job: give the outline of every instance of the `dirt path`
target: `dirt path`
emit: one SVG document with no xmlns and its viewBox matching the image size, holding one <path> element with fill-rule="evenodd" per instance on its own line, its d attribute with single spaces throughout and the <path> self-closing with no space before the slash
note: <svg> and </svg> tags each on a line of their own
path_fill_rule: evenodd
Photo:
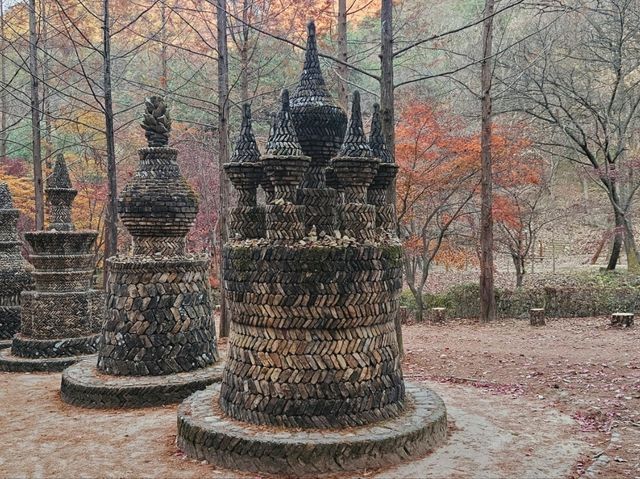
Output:
<svg viewBox="0 0 640 479">
<path fill-rule="evenodd" d="M 547 327 L 533 330 L 524 322 L 507 321 L 487 326 L 452 322 L 443 326 L 415 325 L 405 328 L 406 359 L 404 372 L 409 380 L 427 381 L 446 401 L 452 425 L 449 443 L 427 458 L 391 470 L 363 472 L 368 477 L 490 478 L 517 478 L 525 479 L 574 477 L 583 472 L 598 478 L 640 477 L 639 408 L 640 404 L 639 331 L 612 331 L 605 328 L 603 319 L 551 321 Z M 75 408 L 61 402 L 58 392 L 60 375 L 0 374 L 0 403 L 2 407 L 0 445 L 0 477 L 252 477 L 186 459 L 175 447 L 176 406 L 124 411 L 98 411 Z"/>
</svg>

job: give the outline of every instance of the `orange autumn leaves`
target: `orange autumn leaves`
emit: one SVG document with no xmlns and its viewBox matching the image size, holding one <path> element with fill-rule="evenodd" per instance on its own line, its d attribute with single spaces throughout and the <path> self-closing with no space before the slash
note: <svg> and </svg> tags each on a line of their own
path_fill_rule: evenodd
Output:
<svg viewBox="0 0 640 479">
<path fill-rule="evenodd" d="M 470 131 L 461 118 L 423 103 L 414 103 L 401 107 L 396 132 L 396 161 L 399 167 L 397 182 L 397 210 L 400 224 L 405 226 L 405 245 L 409 253 L 423 255 L 425 248 L 435 248 L 435 261 L 448 266 L 464 266 L 475 254 L 475 248 L 468 239 L 474 237 L 473 231 L 463 231 L 474 226 L 476 222 L 469 219 L 478 211 L 480 160 L 480 139 L 476 132 Z M 494 221 L 514 227 L 521 223 L 521 212 L 517 201 L 519 192 L 529 186 L 538 184 L 543 172 L 543 163 L 533 150 L 530 142 L 523 136 L 524 130 L 518 126 L 497 125 L 494 129 L 493 147 L 494 177 Z M 447 232 L 441 242 L 431 240 L 445 227 Z M 466 237 L 467 248 L 460 247 Z"/>
</svg>

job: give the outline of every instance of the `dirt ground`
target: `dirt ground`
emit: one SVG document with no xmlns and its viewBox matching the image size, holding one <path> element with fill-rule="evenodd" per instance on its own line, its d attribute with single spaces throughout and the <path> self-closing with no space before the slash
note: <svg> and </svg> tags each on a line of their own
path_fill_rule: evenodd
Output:
<svg viewBox="0 0 640 479">
<path fill-rule="evenodd" d="M 451 433 L 448 443 L 427 458 L 384 471 L 366 471 L 360 477 L 503 478 L 535 479 L 557 477 L 640 478 L 640 329 L 616 330 L 608 328 L 606 318 L 548 320 L 547 327 L 531 328 L 526 321 L 502 321 L 489 325 L 468 321 L 451 321 L 443 325 L 418 324 L 404 327 L 406 357 L 404 367 L 406 380 L 425 381 L 441 395 L 448 407 Z M 256 477 L 232 471 L 226 471 L 185 458 L 175 447 L 176 406 L 123 411 L 99 411 L 79 409 L 62 403 L 58 394 L 60 375 L 1 373 L 0 378 L 0 402 L 3 411 L 0 420 L 0 477 Z"/>
<path fill-rule="evenodd" d="M 448 383 L 465 384 L 503 396 L 506 404 L 511 398 L 522 397 L 538 401 L 543 408 L 556 409 L 572 417 L 579 427 L 578 435 L 583 434 L 596 450 L 595 454 L 584 457 L 575 464 L 573 475 L 603 478 L 640 478 L 640 327 L 623 330 L 609 328 L 608 318 L 581 318 L 577 319 L 547 319 L 547 326 L 532 329 L 527 321 L 503 320 L 487 325 L 474 321 L 451 321 L 443 325 L 415 324 L 404 328 L 406 358 L 404 368 L 405 378 L 415 380 L 432 380 Z"/>
</svg>

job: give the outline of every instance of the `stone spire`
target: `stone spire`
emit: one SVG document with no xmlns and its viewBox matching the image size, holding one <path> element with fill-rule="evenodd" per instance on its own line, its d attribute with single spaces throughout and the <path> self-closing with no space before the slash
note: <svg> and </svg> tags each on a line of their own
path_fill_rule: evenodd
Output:
<svg viewBox="0 0 640 479">
<path fill-rule="evenodd" d="M 241 127 L 236 143 L 234 151 L 230 159 L 230 162 L 258 162 L 260 159 L 260 152 L 258 148 L 252 128 L 251 111 L 250 104 L 246 103 L 243 106 L 243 113 Z"/>
<path fill-rule="evenodd" d="M 329 102 L 333 105 L 333 101 L 325 83 L 320 67 L 316 36 L 316 31 L 315 24 L 312 20 L 307 26 L 308 35 L 304 66 L 297 86 L 292 95 L 292 102 L 295 106 L 312 105 L 324 105 Z"/>
<path fill-rule="evenodd" d="M 354 91 L 352 98 L 352 110 L 346 135 L 344 142 L 337 156 L 342 157 L 367 158 L 373 157 L 372 150 L 367 141 L 363 126 L 360 102 L 360 95 L 358 91 Z"/>
<path fill-rule="evenodd" d="M 140 126 L 145 130 L 145 134 L 149 147 L 164 147 L 168 145 L 171 126 L 171 120 L 165 103 L 163 98 L 159 96 L 151 96 L 145 100 L 145 110 L 144 119 Z"/>
<path fill-rule="evenodd" d="M 62 153 L 57 155 L 56 160 L 52 174 L 48 177 L 46 183 L 48 189 L 72 189 L 72 186 L 66 162 Z"/>
<path fill-rule="evenodd" d="M 382 126 L 380 110 L 380 105 L 376 103 L 372 106 L 374 107 L 369 138 L 369 143 L 373 156 L 380 159 L 381 163 L 393 163 L 393 159 L 387 148 L 382 130 Z"/>
<path fill-rule="evenodd" d="M 291 118 L 289 102 L 289 93 L 287 89 L 283 89 L 281 96 L 281 109 L 277 117 L 273 131 L 273 135 L 270 139 L 268 147 L 267 154 L 273 156 L 293 156 L 298 157 L 303 155 Z"/>
<path fill-rule="evenodd" d="M 13 209 L 13 202 L 12 197 L 9 190 L 6 182 L 0 182 L 0 210 Z"/>
<path fill-rule="evenodd" d="M 77 190 L 73 189 L 65 159 L 63 154 L 57 154 L 56 161 L 52 174 L 47 178 L 45 191 L 47 199 L 50 205 L 50 220 L 49 229 L 59 231 L 73 231 L 75 228 L 72 219 L 71 212 L 73 202 L 77 194 Z"/>
</svg>

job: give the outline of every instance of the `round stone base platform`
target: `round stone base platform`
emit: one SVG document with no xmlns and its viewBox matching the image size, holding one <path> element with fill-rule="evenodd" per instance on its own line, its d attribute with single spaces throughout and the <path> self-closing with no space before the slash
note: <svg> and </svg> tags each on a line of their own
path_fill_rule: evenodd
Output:
<svg viewBox="0 0 640 479">
<path fill-rule="evenodd" d="M 406 409 L 402 416 L 363 427 L 327 430 L 311 430 L 291 429 L 257 426 L 232 419 L 224 415 L 218 405 L 220 385 L 216 384 L 194 394 L 182 403 L 178 410 L 178 427 L 177 446 L 190 457 L 208 461 L 217 466 L 254 472 L 301 476 L 316 476 L 321 473 L 362 470 L 392 465 L 431 451 L 444 442 L 447 435 L 447 418 L 445 405 L 438 395 L 426 388 L 406 382 Z"/>
<path fill-rule="evenodd" d="M 60 372 L 80 361 L 84 360 L 97 361 L 97 355 L 83 355 L 59 357 L 39 358 L 28 358 L 17 356 L 12 354 L 10 349 L 4 349 L 0 351 L 0 371 L 9 372 Z"/>
<path fill-rule="evenodd" d="M 4 340 L 0 340 L 0 349 L 6 349 L 11 347 L 12 343 L 12 339 L 6 339 Z"/>
<path fill-rule="evenodd" d="M 61 396 L 64 401 L 73 405 L 89 408 L 116 408 L 156 406 L 180 402 L 193 393 L 221 380 L 224 364 L 222 360 L 209 367 L 189 372 L 158 376 L 120 376 L 103 374 L 96 367 L 97 361 L 93 359 L 78 363 L 65 370 L 62 376 L 61 389 Z"/>
</svg>

